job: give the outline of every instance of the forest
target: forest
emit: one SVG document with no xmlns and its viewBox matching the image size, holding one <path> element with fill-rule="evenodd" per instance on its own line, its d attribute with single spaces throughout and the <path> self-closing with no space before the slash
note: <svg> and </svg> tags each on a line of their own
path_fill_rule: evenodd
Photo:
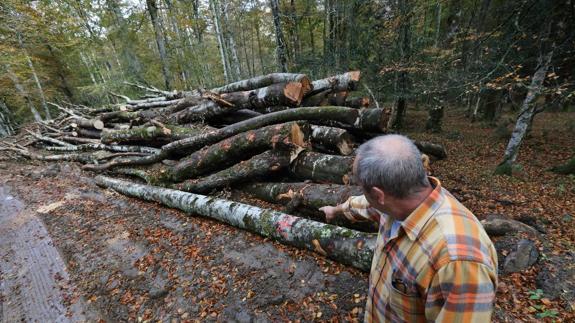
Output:
<svg viewBox="0 0 575 323">
<path fill-rule="evenodd" d="M 575 109 L 575 1 L 569 0 L 172 0 L 3 0 L 0 4 L 0 196 L 0 251 L 5 266 L 0 266 L 0 310 L 13 291 L 57 300 L 52 310 L 43 310 L 45 305 L 10 307 L 0 314 L 0 321 L 68 318 L 72 321 L 124 320 L 239 321 L 362 321 L 377 227 L 342 219 L 330 224 L 319 209 L 362 194 L 351 171 L 357 146 L 381 134 L 407 134 L 423 155 L 424 168 L 476 215 L 495 244 L 499 260 L 499 279 L 493 321 L 567 321 L 575 319 Z M 5 278 L 18 267 L 26 266 L 58 293 L 49 291 L 24 275 L 12 280 Z M 44 253 L 57 255 L 39 265 L 28 262 Z M 57 275 L 37 267 L 56 267 Z M 49 236 L 50 243 L 42 243 L 37 236 Z"/>
</svg>

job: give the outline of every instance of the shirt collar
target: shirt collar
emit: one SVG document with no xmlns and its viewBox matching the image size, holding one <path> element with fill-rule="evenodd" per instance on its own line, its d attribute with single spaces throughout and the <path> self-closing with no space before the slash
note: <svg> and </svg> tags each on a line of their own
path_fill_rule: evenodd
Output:
<svg viewBox="0 0 575 323">
<path fill-rule="evenodd" d="M 430 182 L 434 188 L 430 194 L 407 218 L 402 222 L 402 226 L 407 235 L 412 241 L 416 239 L 424 226 L 435 212 L 441 205 L 444 199 L 444 195 L 442 191 L 441 183 L 436 177 L 428 177 Z"/>
</svg>

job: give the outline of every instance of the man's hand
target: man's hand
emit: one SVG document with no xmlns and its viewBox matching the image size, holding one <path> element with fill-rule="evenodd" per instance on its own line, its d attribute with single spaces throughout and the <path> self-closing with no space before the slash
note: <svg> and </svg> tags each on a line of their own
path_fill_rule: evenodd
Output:
<svg viewBox="0 0 575 323">
<path fill-rule="evenodd" d="M 325 206 L 318 209 L 323 212 L 324 212 L 326 218 L 326 222 L 328 222 L 328 223 L 334 220 L 339 212 L 338 208 L 333 206 Z"/>
</svg>

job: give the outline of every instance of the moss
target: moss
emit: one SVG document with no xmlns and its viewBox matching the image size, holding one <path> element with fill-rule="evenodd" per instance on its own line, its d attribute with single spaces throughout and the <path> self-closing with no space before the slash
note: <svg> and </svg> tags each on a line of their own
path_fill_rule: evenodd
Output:
<svg viewBox="0 0 575 323">
<path fill-rule="evenodd" d="M 512 164 L 507 162 L 504 162 L 502 163 L 496 167 L 494 174 L 499 175 L 506 175 L 511 176 L 512 174 Z"/>
<path fill-rule="evenodd" d="M 266 236 L 272 236 L 275 232 L 276 230 L 275 226 L 272 221 L 273 213 L 273 211 L 269 210 L 267 210 L 260 214 L 260 219 L 261 233 L 265 235 Z"/>
</svg>

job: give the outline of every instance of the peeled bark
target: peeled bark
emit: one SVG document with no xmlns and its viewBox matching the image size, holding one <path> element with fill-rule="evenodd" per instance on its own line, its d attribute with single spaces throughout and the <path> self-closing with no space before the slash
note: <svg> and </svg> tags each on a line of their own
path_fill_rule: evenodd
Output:
<svg viewBox="0 0 575 323">
<path fill-rule="evenodd" d="M 333 151 L 346 156 L 352 154 L 354 145 L 354 139 L 346 130 L 338 128 L 321 126 L 312 126 L 312 134 L 311 138 L 313 146 L 324 150 L 329 151 Z"/>
<path fill-rule="evenodd" d="M 277 83 L 298 82 L 302 84 L 302 91 L 304 95 L 311 90 L 311 83 L 309 79 L 305 74 L 283 73 L 273 73 L 264 75 L 231 83 L 217 88 L 211 89 L 211 92 L 218 94 L 242 91 L 249 91 L 264 87 Z"/>
<path fill-rule="evenodd" d="M 208 193 L 213 190 L 233 185 L 245 181 L 252 181 L 282 170 L 289 166 L 292 153 L 288 150 L 271 150 L 254 156 L 248 160 L 239 163 L 229 168 L 205 177 L 186 181 L 174 185 L 170 188 L 196 193 Z"/>
<path fill-rule="evenodd" d="M 331 155 L 308 151 L 301 153 L 292 164 L 290 168 L 291 173 L 297 178 L 303 180 L 311 180 L 318 183 L 325 183 L 348 184 L 352 183 L 352 170 L 354 157 L 350 156 L 341 156 Z"/>
<path fill-rule="evenodd" d="M 364 233 L 297 217 L 271 210 L 263 209 L 253 206 L 221 199 L 169 189 L 137 184 L 102 176 L 96 176 L 97 185 L 115 190 L 119 193 L 149 201 L 160 203 L 170 207 L 179 209 L 189 214 L 199 215 L 212 218 L 229 224 L 273 239 L 281 243 L 314 251 L 341 263 L 353 266 L 364 271 L 370 271 L 376 235 Z"/>
</svg>

